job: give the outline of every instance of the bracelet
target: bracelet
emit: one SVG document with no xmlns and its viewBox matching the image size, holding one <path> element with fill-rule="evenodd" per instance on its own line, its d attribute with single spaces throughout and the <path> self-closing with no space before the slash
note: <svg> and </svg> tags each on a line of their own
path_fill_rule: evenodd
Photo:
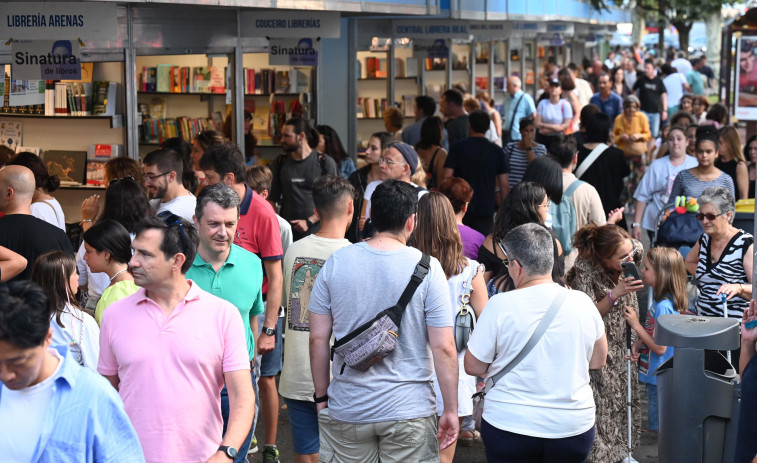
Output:
<svg viewBox="0 0 757 463">
<path fill-rule="evenodd" d="M 610 289 L 607 293 L 607 297 L 613 307 L 614 306 L 617 304 L 617 299 L 613 298 L 611 292 L 611 290 Z"/>
<path fill-rule="evenodd" d="M 306 219 L 306 223 L 308 227 L 308 228 L 312 228 L 314 224 L 315 223 L 311 221 L 309 217 L 307 218 Z"/>
<path fill-rule="evenodd" d="M 82 218 L 81 223 L 93 222 L 93 219 L 83 219 Z"/>
</svg>

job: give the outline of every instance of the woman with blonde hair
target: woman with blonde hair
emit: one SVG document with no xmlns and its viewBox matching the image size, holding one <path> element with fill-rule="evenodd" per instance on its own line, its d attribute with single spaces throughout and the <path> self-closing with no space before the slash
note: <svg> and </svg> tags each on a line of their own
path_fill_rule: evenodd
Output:
<svg viewBox="0 0 757 463">
<path fill-rule="evenodd" d="M 463 252 L 463 245 L 458 229 L 452 205 L 445 195 L 438 192 L 430 192 L 419 199 L 415 230 L 409 240 L 408 244 L 439 260 L 448 280 L 452 311 L 450 315 L 454 319 L 461 308 L 461 300 L 469 296 L 468 304 L 477 318 L 488 301 L 488 296 L 483 277 L 483 266 L 474 260 L 464 257 Z M 463 418 L 472 414 L 472 397 L 476 389 L 476 378 L 465 373 L 463 362 L 466 349 L 458 351 L 459 374 L 458 387 L 458 415 L 462 424 Z M 441 452 L 441 462 L 452 463 L 457 443 L 457 441 Z M 472 445 L 474 437 L 474 429 L 465 430 L 461 428 L 460 437 L 461 445 Z M 438 383 L 434 375 L 434 385 L 437 399 L 438 415 L 442 412 L 444 406 Z"/>
<path fill-rule="evenodd" d="M 495 127 L 497 136 L 501 139 L 502 129 L 502 120 L 501 116 L 499 112 L 493 108 L 494 102 L 489 93 L 485 91 L 480 91 L 476 93 L 475 98 L 479 101 L 482 110 L 486 111 L 489 115 Z"/>
<path fill-rule="evenodd" d="M 745 199 L 748 197 L 749 185 L 749 174 L 746 159 L 742 150 L 740 137 L 735 127 L 729 125 L 722 127 L 719 131 L 720 142 L 719 157 L 715 162 L 715 167 L 730 175 L 733 180 L 738 199 Z"/>
</svg>

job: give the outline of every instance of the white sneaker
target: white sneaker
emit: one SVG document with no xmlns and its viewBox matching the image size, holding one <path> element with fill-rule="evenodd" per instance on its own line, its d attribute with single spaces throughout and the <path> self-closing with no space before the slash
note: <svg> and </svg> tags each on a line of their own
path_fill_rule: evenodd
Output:
<svg viewBox="0 0 757 463">
<path fill-rule="evenodd" d="M 256 453 L 260 450 L 259 449 L 257 445 L 257 440 L 255 436 L 253 434 L 253 436 L 250 447 L 247 453 L 248 453 L 248 455 Z"/>
</svg>

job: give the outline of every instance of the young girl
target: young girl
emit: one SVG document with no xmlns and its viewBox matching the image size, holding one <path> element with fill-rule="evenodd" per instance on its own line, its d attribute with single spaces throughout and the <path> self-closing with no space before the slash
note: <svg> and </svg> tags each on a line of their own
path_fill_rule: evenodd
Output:
<svg viewBox="0 0 757 463">
<path fill-rule="evenodd" d="M 41 286 L 50 299 L 50 325 L 53 330 L 52 345 L 59 345 L 68 346 L 72 357 L 80 364 L 96 371 L 99 354 L 99 328 L 94 319 L 83 311 L 76 300 L 74 290 L 78 285 L 78 275 L 74 258 L 72 254 L 55 251 L 39 256 L 33 266 L 31 280 Z"/>
<path fill-rule="evenodd" d="M 625 318 L 630 326 L 641 338 L 631 346 L 631 359 L 639 361 L 639 380 L 646 385 L 648 400 L 648 429 L 656 431 L 658 427 L 657 379 L 654 373 L 661 364 L 673 356 L 673 347 L 656 345 L 653 338 L 658 316 L 666 314 L 683 313 L 689 305 L 686 290 L 686 272 L 683 257 L 676 249 L 665 247 L 653 247 L 647 253 L 642 270 L 642 282 L 652 287 L 654 303 L 649 309 L 644 326 L 642 326 L 635 311 L 627 306 L 625 312 Z"/>
<path fill-rule="evenodd" d="M 95 311 L 95 319 L 99 325 L 102 320 L 102 314 L 110 304 L 135 293 L 140 288 L 134 283 L 134 279 L 127 266 L 131 258 L 131 238 L 127 230 L 118 222 L 109 219 L 98 222 L 83 234 L 85 252 L 84 259 L 93 273 L 106 273 L 109 279 L 109 284 L 98 301 Z"/>
</svg>

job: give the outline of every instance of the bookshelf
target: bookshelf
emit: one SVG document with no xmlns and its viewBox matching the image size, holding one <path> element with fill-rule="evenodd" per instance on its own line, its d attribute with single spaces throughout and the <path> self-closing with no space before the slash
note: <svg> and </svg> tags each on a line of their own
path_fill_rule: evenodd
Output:
<svg viewBox="0 0 757 463">
<path fill-rule="evenodd" d="M 314 67 L 269 65 L 267 53 L 244 53 L 243 58 L 245 73 L 244 110 L 253 114 L 252 134 L 257 138 L 258 157 L 262 160 L 271 160 L 281 153 L 280 142 L 281 128 L 286 120 L 293 117 L 303 117 L 311 120 L 314 114 L 313 87 Z"/>
</svg>

